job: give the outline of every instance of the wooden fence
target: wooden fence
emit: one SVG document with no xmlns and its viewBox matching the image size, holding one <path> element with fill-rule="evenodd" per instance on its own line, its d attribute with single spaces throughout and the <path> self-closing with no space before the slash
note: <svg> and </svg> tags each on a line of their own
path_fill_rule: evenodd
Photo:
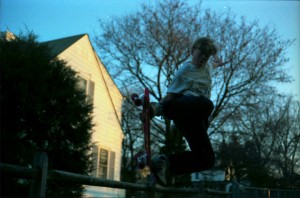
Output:
<svg viewBox="0 0 300 198">
<path fill-rule="evenodd" d="M 89 176 L 72 173 L 56 170 L 48 170 L 48 159 L 47 154 L 43 152 L 36 153 L 33 163 L 33 167 L 29 168 L 13 165 L 0 163 L 0 172 L 16 177 L 20 178 L 33 179 L 31 186 L 29 197 L 45 197 L 46 188 L 47 184 L 47 180 L 61 180 L 80 184 L 85 185 L 106 187 L 122 189 L 140 191 L 144 191 L 145 197 L 153 198 L 154 197 L 161 197 L 158 195 L 163 195 L 164 193 L 174 195 L 178 194 L 181 197 L 223 197 L 229 197 L 230 193 L 228 193 L 221 191 L 217 191 L 206 189 L 202 189 L 172 188 L 158 187 L 146 185 L 123 182 L 111 180 L 97 178 Z M 175 195 L 170 197 L 176 197 Z"/>
</svg>

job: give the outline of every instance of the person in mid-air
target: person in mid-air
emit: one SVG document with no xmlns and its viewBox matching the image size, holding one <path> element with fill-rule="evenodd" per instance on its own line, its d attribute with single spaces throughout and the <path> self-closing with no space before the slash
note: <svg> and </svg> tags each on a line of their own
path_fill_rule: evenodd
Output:
<svg viewBox="0 0 300 198">
<path fill-rule="evenodd" d="M 175 75 L 170 85 L 167 90 L 167 95 L 158 103 L 151 103 L 153 115 L 158 116 L 165 115 L 168 119 L 173 120 L 175 125 L 186 139 L 190 147 L 190 151 L 186 151 L 182 153 L 163 155 L 159 155 L 151 159 L 151 170 L 155 176 L 158 183 L 162 185 L 166 185 L 166 178 L 167 174 L 176 175 L 193 173 L 209 169 L 213 167 L 215 162 L 215 158 L 213 149 L 207 133 L 209 125 L 209 117 L 214 109 L 214 105 L 210 99 L 212 86 L 212 69 L 225 64 L 216 56 L 218 50 L 213 40 L 207 37 L 200 37 L 193 44 L 191 50 L 192 59 L 181 66 Z M 208 61 L 213 56 L 213 62 Z"/>
</svg>

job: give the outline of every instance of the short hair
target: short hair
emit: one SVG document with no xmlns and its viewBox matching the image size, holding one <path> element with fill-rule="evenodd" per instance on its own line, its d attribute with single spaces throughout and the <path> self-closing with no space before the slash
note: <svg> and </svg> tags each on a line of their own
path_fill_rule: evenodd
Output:
<svg viewBox="0 0 300 198">
<path fill-rule="evenodd" d="M 202 37 L 195 40 L 192 46 L 192 53 L 195 49 L 199 49 L 201 53 L 208 56 L 215 55 L 217 53 L 218 49 L 213 40 L 208 37 Z"/>
</svg>

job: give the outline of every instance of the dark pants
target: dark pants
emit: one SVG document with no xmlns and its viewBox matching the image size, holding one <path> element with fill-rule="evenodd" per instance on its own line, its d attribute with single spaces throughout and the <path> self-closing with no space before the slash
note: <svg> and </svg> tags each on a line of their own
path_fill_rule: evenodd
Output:
<svg viewBox="0 0 300 198">
<path fill-rule="evenodd" d="M 166 117 L 174 121 L 175 125 L 186 139 L 189 145 L 191 151 L 186 151 L 182 153 L 175 154 L 169 155 L 170 165 L 170 172 L 175 175 L 183 174 L 187 174 L 204 170 L 209 169 L 213 166 L 215 162 L 215 158 L 212 146 L 209 139 L 207 132 L 208 126 L 208 118 L 213 110 L 214 107 L 212 102 L 205 97 L 185 96 L 179 96 L 171 100 L 163 103 L 163 112 Z"/>
</svg>

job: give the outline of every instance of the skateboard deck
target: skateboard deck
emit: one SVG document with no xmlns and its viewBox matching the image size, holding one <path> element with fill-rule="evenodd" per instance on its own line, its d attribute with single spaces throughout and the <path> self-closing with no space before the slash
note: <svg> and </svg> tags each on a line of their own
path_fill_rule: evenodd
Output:
<svg viewBox="0 0 300 198">
<path fill-rule="evenodd" d="M 131 96 L 133 103 L 137 106 L 142 106 L 142 111 L 140 115 L 140 118 L 143 124 L 144 142 L 144 152 L 141 151 L 137 154 L 138 158 L 138 162 L 141 168 L 143 168 L 143 166 L 150 166 L 151 157 L 150 140 L 150 103 L 149 90 L 146 88 L 145 87 L 144 95 L 140 97 L 136 94 L 132 94 L 132 98 Z"/>
<path fill-rule="evenodd" d="M 144 150 L 143 150 L 139 152 L 135 155 L 135 159 L 137 163 L 138 168 L 141 170 L 149 170 L 147 174 L 147 178 L 148 182 L 153 183 L 149 185 L 153 185 L 155 183 L 154 178 L 150 171 L 151 156 L 150 137 L 150 102 L 149 89 L 145 88 L 143 96 L 139 96 L 138 94 L 132 94 L 131 98 L 133 102 L 136 106 L 142 106 L 142 111 L 140 115 L 140 119 L 141 119 L 143 125 L 144 141 Z"/>
</svg>

